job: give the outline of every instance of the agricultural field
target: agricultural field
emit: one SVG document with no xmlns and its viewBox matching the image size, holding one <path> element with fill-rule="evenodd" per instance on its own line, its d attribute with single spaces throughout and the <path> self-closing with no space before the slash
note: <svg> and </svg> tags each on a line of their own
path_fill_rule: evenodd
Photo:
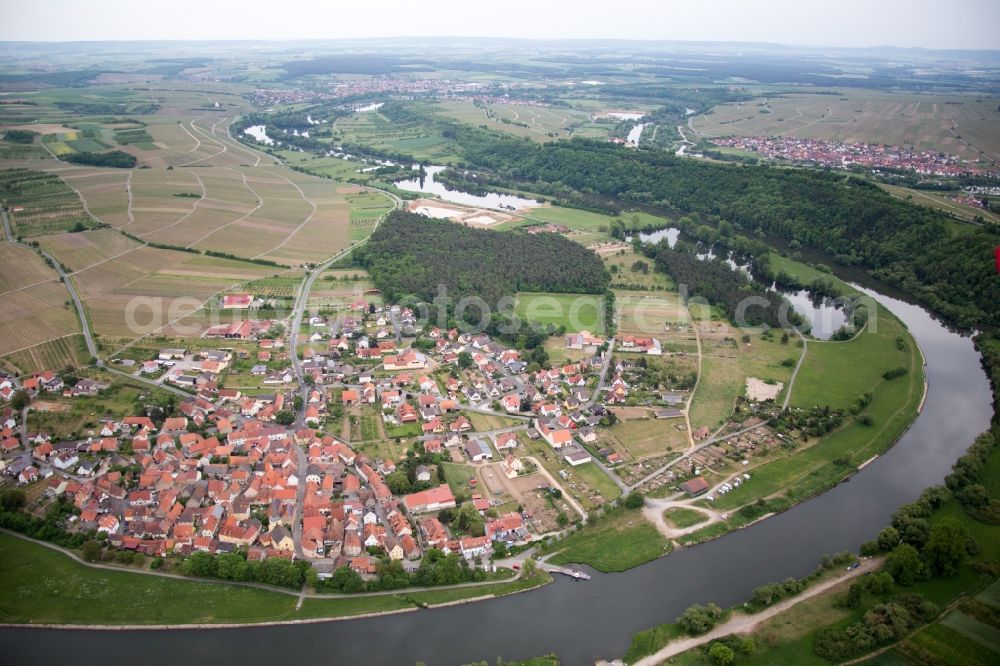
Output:
<svg viewBox="0 0 1000 666">
<path fill-rule="evenodd" d="M 606 434 L 602 434 L 602 446 L 610 446 L 618 451 L 624 451 L 631 460 L 641 460 L 665 455 L 671 453 L 680 453 L 688 448 L 689 440 L 687 432 L 676 427 L 684 424 L 684 419 L 670 419 L 658 420 L 649 415 L 643 418 L 627 419 L 621 418 Z"/>
<path fill-rule="evenodd" d="M 454 119 L 464 123 L 476 126 L 486 124 L 492 129 L 542 142 L 582 135 L 592 138 L 605 137 L 610 126 L 592 123 L 589 113 L 572 109 L 511 104 L 492 104 L 484 105 L 461 101 L 439 103 L 434 107 L 437 115 Z"/>
<path fill-rule="evenodd" d="M 0 357 L 0 364 L 19 375 L 25 375 L 46 370 L 59 369 L 70 367 L 81 367 L 89 362 L 89 354 L 82 333 L 58 338 Z"/>
<path fill-rule="evenodd" d="M 984 157 L 988 160 L 1000 159 L 1000 118 L 996 112 L 996 101 L 987 97 L 932 95 L 844 89 L 837 94 L 791 93 L 771 96 L 766 93 L 751 101 L 716 106 L 710 113 L 694 117 L 693 124 L 698 133 L 708 137 L 732 135 L 783 135 L 848 143 L 865 142 L 910 146 L 920 150 L 941 151 L 972 160 Z"/>
<path fill-rule="evenodd" d="M 0 358 L 80 331 L 75 311 L 70 304 L 69 293 L 51 269 L 43 273 L 38 256 L 30 250 L 19 246 L 9 245 L 3 248 L 3 257 L 9 260 L 0 264 L 0 284 L 13 286 L 0 294 L 0 312 L 4 313 L 0 325 Z M 21 263 L 28 269 L 27 275 L 21 272 Z M 32 283 L 34 276 L 42 279 Z"/>
<path fill-rule="evenodd" d="M 338 119 L 336 123 L 335 136 L 339 141 L 350 143 L 360 143 L 380 151 L 393 152 L 404 152 L 412 155 L 415 159 L 439 162 L 448 162 L 455 159 L 451 152 L 451 142 L 435 129 L 416 122 L 410 123 L 394 123 L 379 113 L 372 111 Z"/>
<path fill-rule="evenodd" d="M 76 193 L 55 175 L 32 169 L 15 168 L 0 170 L 0 197 L 11 210 L 10 216 L 14 233 L 25 238 L 68 230 L 75 227 L 82 228 L 94 226 L 95 221 L 86 214 Z"/>
<path fill-rule="evenodd" d="M 700 325 L 703 355 L 700 380 L 691 404 L 690 414 L 692 428 L 697 429 L 705 425 L 713 430 L 727 420 L 732 413 L 737 398 L 746 394 L 746 377 L 754 377 L 769 383 L 780 382 L 785 386 L 775 399 L 777 403 L 783 402 L 794 365 L 801 353 L 797 337 L 790 333 L 787 343 L 781 343 L 783 333 L 775 332 L 772 336 L 751 332 L 749 343 L 743 341 L 743 332 L 725 325 L 714 322 Z M 798 381 L 803 381 L 801 373 Z"/>
<path fill-rule="evenodd" d="M 680 324 L 687 328 L 689 315 L 676 292 L 652 292 L 615 289 L 616 324 L 620 333 L 650 335 L 659 337 L 668 331 L 677 329 Z"/>
<path fill-rule="evenodd" d="M 523 320 L 541 326 L 555 325 L 556 327 L 563 326 L 568 333 L 586 330 L 599 335 L 604 331 L 604 305 L 602 296 L 587 294 L 563 294 L 536 292 L 519 292 L 516 297 L 517 301 L 514 310 L 516 315 Z"/>
</svg>

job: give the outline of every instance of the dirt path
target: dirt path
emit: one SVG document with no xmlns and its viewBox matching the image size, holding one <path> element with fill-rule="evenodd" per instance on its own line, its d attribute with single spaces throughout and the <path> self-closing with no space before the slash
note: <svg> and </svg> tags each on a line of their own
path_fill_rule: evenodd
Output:
<svg viewBox="0 0 1000 666">
<path fill-rule="evenodd" d="M 657 652 L 636 662 L 634 666 L 655 666 L 676 655 L 698 646 L 731 634 L 752 632 L 758 629 L 762 623 L 808 599 L 823 593 L 850 578 L 857 577 L 876 569 L 882 564 L 882 558 L 864 560 L 859 568 L 850 571 L 846 571 L 835 577 L 813 586 L 797 596 L 781 601 L 756 614 L 751 615 L 737 614 L 705 634 L 672 642 Z"/>
<path fill-rule="evenodd" d="M 691 500 L 673 500 L 661 498 L 646 498 L 642 511 L 644 517 L 656 527 L 665 538 L 672 540 L 701 529 L 712 524 L 725 520 L 720 512 L 691 504 Z M 670 527 L 664 517 L 664 511 L 671 508 L 681 508 L 695 511 L 707 516 L 708 520 L 683 528 Z"/>
</svg>

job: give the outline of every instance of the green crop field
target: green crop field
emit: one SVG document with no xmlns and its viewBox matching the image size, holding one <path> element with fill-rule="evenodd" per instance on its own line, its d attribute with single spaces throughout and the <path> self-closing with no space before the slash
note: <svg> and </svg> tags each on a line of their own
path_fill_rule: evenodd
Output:
<svg viewBox="0 0 1000 666">
<path fill-rule="evenodd" d="M 516 298 L 515 314 L 524 321 L 543 326 L 549 325 L 564 326 L 567 332 L 587 330 L 599 335 L 604 329 L 603 321 L 604 309 L 602 297 L 589 294 L 563 294 L 536 292 L 519 292 Z"/>
</svg>

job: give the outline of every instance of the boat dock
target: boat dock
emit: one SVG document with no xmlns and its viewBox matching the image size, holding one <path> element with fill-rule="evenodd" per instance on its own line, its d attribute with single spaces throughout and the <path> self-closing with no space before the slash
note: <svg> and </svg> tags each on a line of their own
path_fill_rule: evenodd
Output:
<svg viewBox="0 0 1000 666">
<path fill-rule="evenodd" d="M 566 575 L 573 578 L 575 580 L 590 580 L 591 576 L 584 572 L 562 567 L 553 566 L 545 568 L 551 573 L 558 573 Z"/>
</svg>

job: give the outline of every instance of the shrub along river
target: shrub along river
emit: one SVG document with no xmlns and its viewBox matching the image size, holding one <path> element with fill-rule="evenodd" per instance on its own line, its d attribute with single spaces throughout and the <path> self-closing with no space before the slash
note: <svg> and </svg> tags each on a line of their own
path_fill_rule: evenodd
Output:
<svg viewBox="0 0 1000 666">
<path fill-rule="evenodd" d="M 389 616 L 316 624 L 235 629 L 183 629 L 164 631 L 96 631 L 36 629 L 3 629 L 9 663 L 70 663 L 85 655 L 99 655 L 103 663 L 175 664 L 180 657 L 194 663 L 413 664 L 420 660 L 434 666 L 530 657 L 555 651 L 566 664 L 591 664 L 597 659 L 623 655 L 635 631 L 673 620 L 691 603 L 714 602 L 726 607 L 746 600 L 755 585 L 805 575 L 816 567 L 822 555 L 856 548 L 887 524 L 895 507 L 915 499 L 926 486 L 941 482 L 953 462 L 990 423 L 990 390 L 971 340 L 949 330 L 920 307 L 865 288 L 906 323 L 925 355 L 929 390 L 923 412 L 895 446 L 849 481 L 784 513 L 702 545 L 683 549 L 622 574 L 596 574 L 590 582 L 574 582 L 562 576 L 544 588 L 495 600 Z"/>
</svg>

